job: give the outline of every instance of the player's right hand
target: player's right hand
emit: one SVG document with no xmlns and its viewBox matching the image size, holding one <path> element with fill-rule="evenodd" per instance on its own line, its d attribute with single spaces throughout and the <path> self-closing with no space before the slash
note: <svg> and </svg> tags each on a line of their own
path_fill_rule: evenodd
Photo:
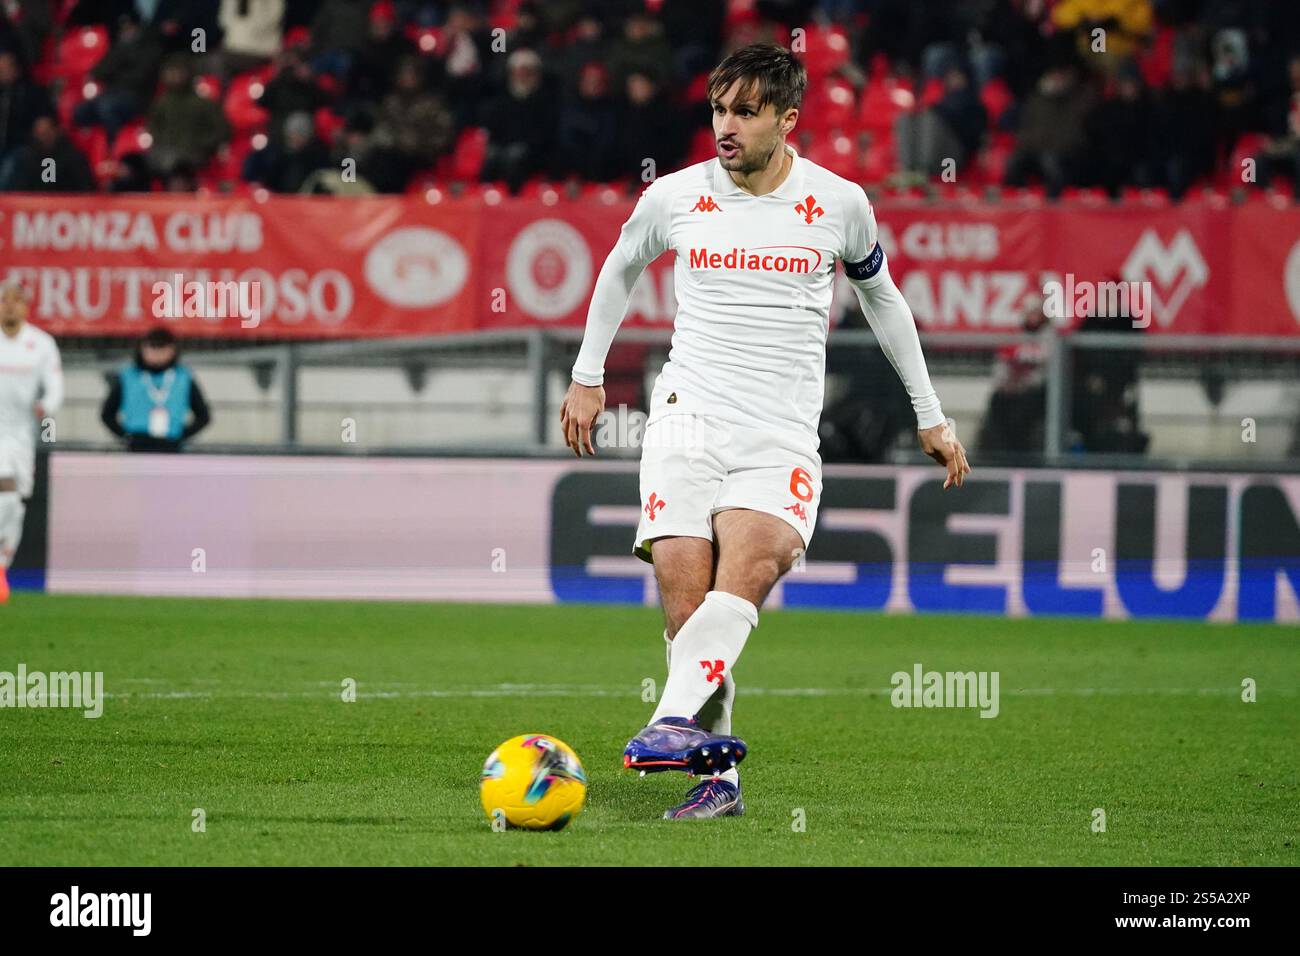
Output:
<svg viewBox="0 0 1300 956">
<path fill-rule="evenodd" d="M 561 405 L 561 423 L 567 445 L 573 450 L 576 456 L 582 457 L 584 447 L 590 455 L 595 455 L 591 434 L 596 419 L 605 408 L 605 392 L 602 386 L 585 386 L 572 381 Z"/>
<path fill-rule="evenodd" d="M 949 486 L 961 487 L 965 477 L 971 470 L 967 460 L 964 447 L 956 437 L 952 419 L 948 419 L 945 423 L 928 429 L 919 430 L 918 434 L 922 449 L 927 455 L 946 468 L 947 474 L 943 487 L 945 491 Z"/>
</svg>

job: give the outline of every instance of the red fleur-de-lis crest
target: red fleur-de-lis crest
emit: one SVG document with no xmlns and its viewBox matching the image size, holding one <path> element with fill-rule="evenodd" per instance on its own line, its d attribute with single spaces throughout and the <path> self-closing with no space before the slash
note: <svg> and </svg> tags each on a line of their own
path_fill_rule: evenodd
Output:
<svg viewBox="0 0 1300 956">
<path fill-rule="evenodd" d="M 797 204 L 795 210 L 803 216 L 806 223 L 812 223 L 815 218 L 824 215 L 824 210 L 817 203 L 814 196 L 810 194 L 802 202 Z"/>
<path fill-rule="evenodd" d="M 725 660 L 720 659 L 711 661 L 707 660 L 698 661 L 702 668 L 707 672 L 706 677 L 706 682 L 715 682 L 721 685 L 724 679 Z"/>
</svg>

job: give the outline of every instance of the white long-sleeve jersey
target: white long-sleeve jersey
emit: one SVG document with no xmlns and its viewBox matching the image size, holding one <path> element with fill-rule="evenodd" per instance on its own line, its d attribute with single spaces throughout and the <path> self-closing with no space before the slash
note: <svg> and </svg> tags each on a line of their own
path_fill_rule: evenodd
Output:
<svg viewBox="0 0 1300 956">
<path fill-rule="evenodd" d="M 874 333 L 909 393 L 922 429 L 945 421 L 926 368 L 912 314 L 889 274 L 871 205 L 862 188 L 799 156 L 788 144 L 793 163 L 784 182 L 772 193 L 756 197 L 739 188 L 716 158 L 661 177 L 645 190 L 600 271 L 590 304 L 583 342 L 572 372 L 573 381 L 589 386 L 603 384 L 604 362 L 637 278 L 648 264 L 670 248 L 675 253 L 674 282 L 678 305 L 670 353 L 652 393 L 649 421 L 673 412 L 698 413 L 760 427 L 802 432 L 815 443 L 823 403 L 826 345 L 836 259 L 841 260 Z"/>
<path fill-rule="evenodd" d="M 64 393 L 60 354 L 53 337 L 29 323 L 25 323 L 13 339 L 0 330 L 0 438 L 34 446 L 37 423 L 33 409 L 38 400 L 47 414 L 54 415 L 62 405 Z"/>
</svg>

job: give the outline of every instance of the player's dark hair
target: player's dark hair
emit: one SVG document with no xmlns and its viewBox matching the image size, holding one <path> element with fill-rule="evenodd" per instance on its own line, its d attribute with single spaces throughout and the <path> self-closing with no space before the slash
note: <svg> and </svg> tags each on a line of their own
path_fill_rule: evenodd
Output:
<svg viewBox="0 0 1300 956">
<path fill-rule="evenodd" d="M 755 43 L 737 50 L 728 55 L 708 76 L 707 95 L 710 104 L 738 81 L 740 96 L 751 95 L 756 99 L 756 109 L 761 110 L 770 101 L 778 115 L 800 106 L 807 86 L 807 74 L 805 66 L 788 50 L 772 43 Z"/>
</svg>

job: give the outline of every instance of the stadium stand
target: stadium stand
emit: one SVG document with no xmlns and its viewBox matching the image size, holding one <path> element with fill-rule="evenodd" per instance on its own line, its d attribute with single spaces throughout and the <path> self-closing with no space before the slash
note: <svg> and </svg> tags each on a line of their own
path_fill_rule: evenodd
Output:
<svg viewBox="0 0 1300 956">
<path fill-rule="evenodd" d="M 1064 0 L 793 2 L 750 0 L 582 2 L 296 2 L 281 0 L 159 3 L 146 19 L 135 4 L 63 0 L 30 0 L 7 6 L 0 24 L 0 100 L 7 105 L 0 141 L 0 188 L 14 189 L 19 150 L 52 150 L 32 134 L 37 114 L 55 113 L 66 136 L 58 140 L 85 156 L 100 190 L 160 190 L 194 184 L 216 193 L 300 188 L 307 176 L 259 183 L 277 163 L 256 161 L 256 153 L 277 150 L 287 116 L 306 110 L 323 151 L 356 153 L 362 179 L 380 193 L 443 187 L 455 193 L 486 177 L 517 193 L 540 183 L 587 179 L 634 189 L 648 143 L 659 170 L 702 157 L 711 142 L 703 97 L 706 68 L 731 47 L 766 38 L 804 50 L 811 80 L 799 141 L 818 160 L 877 189 L 947 194 L 940 161 L 955 152 L 966 183 L 999 195 L 1003 186 L 1064 200 L 1103 193 L 1119 201 L 1136 188 L 1177 200 L 1208 187 L 1239 188 L 1242 160 L 1257 160 L 1260 188 L 1291 187 L 1300 155 L 1300 13 L 1294 4 Z M 177 117 L 161 107 L 168 64 L 185 70 L 199 100 L 220 103 L 223 122 L 212 129 L 217 145 L 180 160 L 197 166 L 172 177 L 175 161 L 154 127 Z M 528 50 L 540 57 L 538 87 L 527 101 L 504 56 L 495 55 L 493 30 L 511 53 Z M 954 147 L 932 156 L 911 147 L 915 131 L 924 125 Z M 180 107 L 187 129 L 207 115 L 192 99 Z M 500 157 L 527 149 L 535 158 L 505 170 Z M 126 159 L 137 152 L 151 158 L 146 176 Z M 1124 148 L 1089 149 L 1098 135 Z M 420 128 L 447 131 L 412 139 L 416 119 Z"/>
</svg>

